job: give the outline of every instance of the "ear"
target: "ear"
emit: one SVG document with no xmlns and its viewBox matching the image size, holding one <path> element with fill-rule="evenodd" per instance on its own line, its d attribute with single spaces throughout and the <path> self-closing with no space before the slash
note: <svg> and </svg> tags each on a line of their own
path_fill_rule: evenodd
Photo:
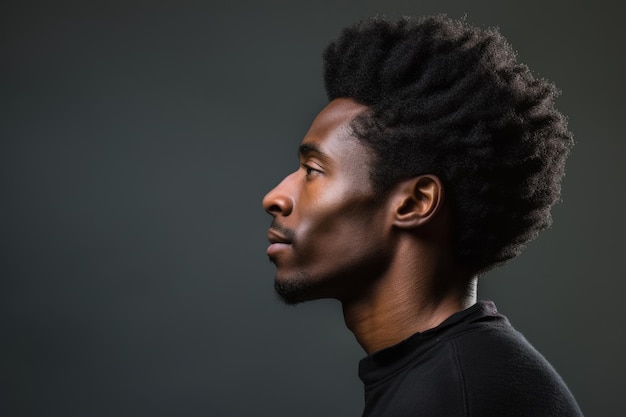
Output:
<svg viewBox="0 0 626 417">
<path fill-rule="evenodd" d="M 397 192 L 397 196 L 394 200 L 396 203 L 394 209 L 394 225 L 403 228 L 414 228 L 419 227 L 429 222 L 443 208 L 444 194 L 443 186 L 439 178 L 433 175 L 424 175 L 402 182 Z"/>
</svg>

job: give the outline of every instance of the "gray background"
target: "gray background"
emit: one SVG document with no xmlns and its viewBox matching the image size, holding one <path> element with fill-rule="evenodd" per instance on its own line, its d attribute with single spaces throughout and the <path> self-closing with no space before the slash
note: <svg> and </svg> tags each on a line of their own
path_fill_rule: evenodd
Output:
<svg viewBox="0 0 626 417">
<path fill-rule="evenodd" d="M 566 380 L 587 416 L 624 416 L 625 335 L 621 303 L 624 292 L 624 154 L 624 26 L 615 2 L 597 2 L 585 7 L 576 2 L 354 1 L 316 1 L 212 2 L 11 2 L 2 6 L 0 28 L 0 415 L 15 416 L 320 416 L 360 416 L 363 392 L 355 371 L 362 352 L 344 325 L 338 303 L 326 300 L 291 308 L 279 304 L 272 291 L 273 269 L 265 257 L 267 217 L 260 205 L 263 194 L 296 165 L 295 150 L 310 121 L 325 102 L 321 78 L 321 51 L 340 29 L 368 15 L 383 14 L 393 17 L 444 12 L 481 26 L 498 26 L 537 75 L 554 80 L 563 91 L 558 105 L 568 115 L 578 143 L 569 162 L 562 203 L 554 209 L 555 224 L 518 259 L 482 280 L 480 298 L 490 298 L 553 364 Z"/>
</svg>

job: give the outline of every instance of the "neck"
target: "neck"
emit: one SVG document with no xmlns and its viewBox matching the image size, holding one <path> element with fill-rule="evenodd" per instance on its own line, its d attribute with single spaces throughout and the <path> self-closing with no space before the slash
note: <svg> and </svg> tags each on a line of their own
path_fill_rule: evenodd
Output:
<svg viewBox="0 0 626 417">
<path fill-rule="evenodd" d="M 407 268 L 405 264 L 401 269 L 392 270 L 369 288 L 366 294 L 351 300 L 342 300 L 344 318 L 347 326 L 354 334 L 357 340 L 368 355 L 398 343 L 412 335 L 435 327 L 453 314 L 469 307 L 476 303 L 476 278 L 455 268 L 449 267 L 451 263 L 443 262 L 438 265 L 430 265 L 430 268 Z"/>
</svg>

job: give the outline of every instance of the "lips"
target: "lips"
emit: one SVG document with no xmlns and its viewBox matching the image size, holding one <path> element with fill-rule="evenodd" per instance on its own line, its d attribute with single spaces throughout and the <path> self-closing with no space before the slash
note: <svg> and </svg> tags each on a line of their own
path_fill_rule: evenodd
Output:
<svg viewBox="0 0 626 417">
<path fill-rule="evenodd" d="M 283 251 L 290 248 L 293 241 L 278 232 L 274 229 L 270 228 L 268 232 L 268 239 L 270 243 L 266 251 L 268 256 L 274 256 Z"/>
</svg>

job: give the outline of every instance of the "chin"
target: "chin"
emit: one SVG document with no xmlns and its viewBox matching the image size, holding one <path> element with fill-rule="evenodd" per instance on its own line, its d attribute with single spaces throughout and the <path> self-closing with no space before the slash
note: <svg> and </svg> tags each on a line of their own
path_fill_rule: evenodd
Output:
<svg viewBox="0 0 626 417">
<path fill-rule="evenodd" d="M 292 305 L 327 297 L 320 296 L 317 293 L 315 284 L 305 276 L 301 276 L 300 278 L 282 279 L 276 279 L 274 283 L 274 287 L 277 294 L 285 304 Z"/>
</svg>

